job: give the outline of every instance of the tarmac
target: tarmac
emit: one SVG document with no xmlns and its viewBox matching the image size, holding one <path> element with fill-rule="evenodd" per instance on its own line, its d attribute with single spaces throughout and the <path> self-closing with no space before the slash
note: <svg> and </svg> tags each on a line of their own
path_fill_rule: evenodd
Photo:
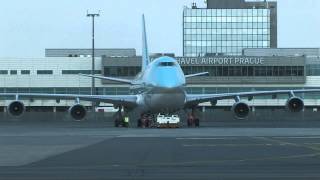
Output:
<svg viewBox="0 0 320 180">
<path fill-rule="evenodd" d="M 0 124 L 0 179 L 10 180 L 15 179 L 39 180 L 48 179 L 156 179 L 279 179 L 320 179 L 320 122 L 312 122 L 312 127 L 306 122 L 298 122 L 307 126 L 298 127 L 297 123 L 293 126 L 281 124 L 273 124 L 265 127 L 266 121 L 260 127 L 258 123 L 249 123 L 247 127 L 241 121 L 241 126 L 236 123 L 232 124 L 219 122 L 217 126 L 210 126 L 197 128 L 159 129 L 113 128 L 108 124 L 96 122 L 90 123 L 67 122 L 63 123 L 6 122 Z"/>
</svg>

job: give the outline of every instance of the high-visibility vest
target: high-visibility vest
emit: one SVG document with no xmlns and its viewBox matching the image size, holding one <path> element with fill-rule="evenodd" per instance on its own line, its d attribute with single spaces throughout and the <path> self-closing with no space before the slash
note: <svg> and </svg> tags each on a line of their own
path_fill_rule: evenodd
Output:
<svg viewBox="0 0 320 180">
<path fill-rule="evenodd" d="M 127 123 L 129 122 L 129 117 L 125 117 L 124 121 Z"/>
</svg>

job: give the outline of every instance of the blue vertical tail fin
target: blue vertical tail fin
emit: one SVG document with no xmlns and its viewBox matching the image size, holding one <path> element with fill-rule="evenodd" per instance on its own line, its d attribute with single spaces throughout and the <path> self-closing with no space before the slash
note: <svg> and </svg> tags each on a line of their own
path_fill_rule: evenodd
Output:
<svg viewBox="0 0 320 180">
<path fill-rule="evenodd" d="M 142 18 L 142 27 L 143 25 L 142 39 L 143 43 L 142 41 L 142 73 L 148 65 L 150 61 L 148 51 L 147 37 L 146 33 L 145 18 L 143 13 Z"/>
</svg>

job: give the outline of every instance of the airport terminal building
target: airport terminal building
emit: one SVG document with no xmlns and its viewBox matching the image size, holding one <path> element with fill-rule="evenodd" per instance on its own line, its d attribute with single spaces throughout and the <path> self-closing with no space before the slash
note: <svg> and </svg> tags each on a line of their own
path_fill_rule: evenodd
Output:
<svg viewBox="0 0 320 180">
<path fill-rule="evenodd" d="M 243 55 L 237 56 L 218 55 L 214 56 L 192 57 L 175 57 L 186 75 L 187 74 L 208 71 L 208 76 L 197 77 L 191 78 L 187 85 L 187 89 L 188 93 L 200 94 L 203 93 L 222 93 L 261 90 L 314 88 L 320 88 L 320 49 L 316 48 L 308 49 L 285 49 L 259 48 L 257 49 L 243 49 Z M 83 49 L 46 49 L 46 57 L 40 58 L 1 58 L 0 79 L 1 86 L 0 92 L 13 93 L 21 92 L 30 93 L 82 94 L 90 94 L 91 90 L 91 78 L 84 77 L 77 75 L 80 73 L 91 74 L 91 62 L 90 51 Z M 101 57 L 96 57 L 96 74 L 107 76 L 127 78 L 130 79 L 139 73 L 141 64 L 141 56 L 137 56 L 135 49 L 98 49 L 97 51 Z M 104 80 L 96 80 L 96 94 L 116 95 L 132 93 L 127 85 Z M 283 106 L 288 96 L 283 96 L 276 99 L 269 97 L 261 97 L 248 102 L 254 106 Z M 65 101 L 57 102 L 53 100 L 26 100 L 26 106 L 68 106 L 74 103 L 74 101 Z M 303 94 L 306 106 L 316 106 L 320 103 L 317 99 L 320 95 L 314 94 Z M 230 106 L 234 100 L 219 101 L 218 106 Z M 152 59 L 163 55 L 174 56 L 174 54 L 153 54 Z M 0 106 L 4 106 L 10 103 L 2 100 Z M 209 106 L 209 104 L 203 104 L 203 106 Z"/>
</svg>

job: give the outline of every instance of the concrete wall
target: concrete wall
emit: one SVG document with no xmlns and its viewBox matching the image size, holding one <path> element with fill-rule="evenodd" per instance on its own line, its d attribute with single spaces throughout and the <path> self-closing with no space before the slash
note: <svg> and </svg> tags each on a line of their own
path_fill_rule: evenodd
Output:
<svg viewBox="0 0 320 180">
<path fill-rule="evenodd" d="M 0 75 L 0 88 L 11 87 L 51 87 L 91 87 L 91 78 L 82 77 L 77 74 L 69 75 L 63 75 L 61 70 L 86 70 L 90 69 L 91 65 L 91 58 L 85 57 L 83 58 L 53 57 L 49 58 L 48 57 L 44 58 L 0 58 L 0 70 L 17 70 L 19 74 L 15 75 Z M 53 70 L 53 74 L 47 75 L 38 75 L 36 70 Z M 101 70 L 101 58 L 96 58 L 96 62 L 95 67 L 96 70 Z M 29 75 L 21 75 L 20 72 L 22 70 L 30 70 L 31 74 Z M 100 87 L 103 85 L 97 81 L 96 87 Z"/>
</svg>

